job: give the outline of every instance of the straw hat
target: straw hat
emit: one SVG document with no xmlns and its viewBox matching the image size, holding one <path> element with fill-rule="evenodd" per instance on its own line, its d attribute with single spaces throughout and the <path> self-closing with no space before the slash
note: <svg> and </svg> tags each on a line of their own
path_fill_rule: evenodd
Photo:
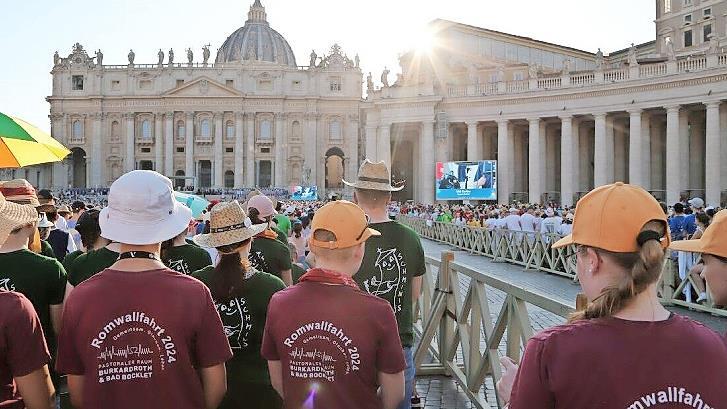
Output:
<svg viewBox="0 0 727 409">
<path fill-rule="evenodd" d="M 25 179 L 16 179 L 0 183 L 0 193 L 2 193 L 7 201 L 23 205 L 28 204 L 34 207 L 41 206 L 37 196 L 35 188 Z"/>
<path fill-rule="evenodd" d="M 351 187 L 358 189 L 362 189 L 382 191 L 393 192 L 402 190 L 404 186 L 395 187 L 391 185 L 391 179 L 389 169 L 383 161 L 376 163 L 371 162 L 369 159 L 365 159 L 361 165 L 358 172 L 357 180 L 354 184 L 343 180 L 343 183 Z"/>
<path fill-rule="evenodd" d="M 4 196 L 0 192 L 0 244 L 4 243 L 11 231 L 26 224 L 38 222 L 38 215 L 35 209 L 31 206 L 17 204 L 6 200 Z"/>
<path fill-rule="evenodd" d="M 69 206 L 67 205 L 62 205 L 58 208 L 57 213 L 60 214 L 70 214 L 71 212 L 71 210 Z"/>
<path fill-rule="evenodd" d="M 210 233 L 198 235 L 193 238 L 194 242 L 203 247 L 218 247 L 241 242 L 246 240 L 262 232 L 267 228 L 267 224 L 263 224 L 253 225 L 239 202 L 233 201 L 216 204 L 212 209 L 210 215 Z"/>
</svg>

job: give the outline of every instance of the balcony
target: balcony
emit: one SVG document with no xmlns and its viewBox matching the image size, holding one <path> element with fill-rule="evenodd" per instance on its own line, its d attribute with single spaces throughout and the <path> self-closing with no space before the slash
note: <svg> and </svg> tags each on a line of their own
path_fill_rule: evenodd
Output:
<svg viewBox="0 0 727 409">
<path fill-rule="evenodd" d="M 138 136 L 135 139 L 136 146 L 137 145 L 153 145 L 155 141 L 154 137 L 148 137 L 146 138 Z"/>
</svg>

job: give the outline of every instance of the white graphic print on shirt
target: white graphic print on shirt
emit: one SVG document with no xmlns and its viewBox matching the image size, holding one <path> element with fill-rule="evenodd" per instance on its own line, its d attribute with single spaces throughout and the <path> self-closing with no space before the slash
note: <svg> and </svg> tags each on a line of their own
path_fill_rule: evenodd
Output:
<svg viewBox="0 0 727 409">
<path fill-rule="evenodd" d="M 15 291 L 15 286 L 9 281 L 11 280 L 7 278 L 5 279 L 0 279 L 0 289 L 8 291 Z"/>
<path fill-rule="evenodd" d="M 248 259 L 251 265 L 255 270 L 260 271 L 266 272 L 272 274 L 274 273 L 270 269 L 268 264 L 265 259 L 263 252 L 259 250 L 252 250 L 249 255 Z"/>
<path fill-rule="evenodd" d="M 250 311 L 245 298 L 234 298 L 225 303 L 216 304 L 217 309 L 222 321 L 225 334 L 232 349 L 242 349 L 248 347 L 249 343 L 249 334 L 252 328 L 252 321 Z"/>
<path fill-rule="evenodd" d="M 287 349 L 289 371 L 290 377 L 302 379 L 335 382 L 337 377 L 348 375 L 359 370 L 361 365 L 361 359 L 359 350 L 354 340 L 349 337 L 344 329 L 337 327 L 334 323 L 323 320 L 322 321 L 305 323 L 289 335 L 283 342 Z"/>
<path fill-rule="evenodd" d="M 364 285 L 367 292 L 373 295 L 386 299 L 391 303 L 395 313 L 402 312 L 402 301 L 407 280 L 407 270 L 406 263 L 403 256 L 397 248 L 384 250 L 378 247 L 377 252 L 377 258 L 375 262 L 375 270 L 379 272 L 369 279 L 364 281 Z"/>
<path fill-rule="evenodd" d="M 190 274 L 189 267 L 187 263 L 184 259 L 181 259 L 177 260 L 169 260 L 169 268 L 175 271 L 183 274 L 188 275 Z"/>
</svg>

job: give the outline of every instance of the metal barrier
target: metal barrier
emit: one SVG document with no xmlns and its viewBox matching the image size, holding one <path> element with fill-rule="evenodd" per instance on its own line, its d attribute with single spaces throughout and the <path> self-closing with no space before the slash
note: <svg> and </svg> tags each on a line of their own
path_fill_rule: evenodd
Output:
<svg viewBox="0 0 727 409">
<path fill-rule="evenodd" d="M 498 408 L 503 406 L 502 398 L 495 393 L 495 397 L 479 394 L 487 377 L 492 377 L 494 384 L 502 378 L 498 347 L 504 341 L 508 356 L 519 362 L 521 349 L 533 334 L 528 311 L 528 303 L 565 318 L 574 311 L 573 307 L 477 271 L 454 261 L 454 252 L 444 250 L 440 260 L 432 257 L 426 257 L 427 274 L 423 277 L 422 292 L 416 308 L 417 314 L 415 329 L 420 336 L 420 342 L 413 356 L 417 375 L 449 375 L 462 389 L 476 408 L 489 408 L 496 400 Z M 500 310 L 491 315 L 489 300 L 490 289 L 497 289 L 507 294 Z M 465 292 L 460 287 L 460 278 L 470 279 Z M 423 363 L 428 356 L 433 357 L 433 362 Z M 463 358 L 460 364 L 457 358 L 458 350 Z"/>
<path fill-rule="evenodd" d="M 560 275 L 577 281 L 574 257 L 566 257 L 574 251 L 571 247 L 552 249 L 550 245 L 561 237 L 556 234 L 548 234 L 519 232 L 500 229 L 492 230 L 432 221 L 403 215 L 399 215 L 398 220 L 414 229 L 420 236 L 448 244 L 472 253 L 489 257 L 496 261 L 503 261 L 523 266 L 527 269 L 534 269 Z M 691 276 L 679 283 L 677 269 L 673 261 L 667 259 L 659 285 L 660 298 L 663 304 L 681 306 L 721 316 L 727 317 L 727 309 L 717 307 L 709 294 L 705 304 L 690 302 L 678 298 L 687 282 L 694 280 Z"/>
</svg>

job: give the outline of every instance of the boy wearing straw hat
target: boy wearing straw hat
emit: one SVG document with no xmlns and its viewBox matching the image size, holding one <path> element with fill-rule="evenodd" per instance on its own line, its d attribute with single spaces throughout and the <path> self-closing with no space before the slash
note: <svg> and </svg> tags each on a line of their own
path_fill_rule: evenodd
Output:
<svg viewBox="0 0 727 409">
<path fill-rule="evenodd" d="M 407 365 L 406 372 L 406 398 L 399 408 L 410 408 L 415 376 L 412 347 L 414 343 L 412 305 L 418 298 L 421 290 L 421 280 L 426 271 L 423 249 L 418 235 L 410 228 L 390 219 L 386 210 L 391 199 L 391 192 L 401 190 L 403 186 L 397 187 L 391 186 L 389 170 L 384 162 L 374 163 L 366 159 L 360 167 L 356 183 L 350 183 L 344 180 L 345 184 L 354 188 L 354 200 L 370 218 L 370 227 L 380 232 L 380 236 L 373 237 L 366 242 L 365 254 L 358 273 L 354 277 L 360 288 L 387 301 L 395 312 L 398 324 L 398 330 Z"/>
<path fill-rule="evenodd" d="M 107 206 L 99 213 L 99 222 L 102 236 L 120 244 L 120 254 L 116 263 L 77 286 L 69 295 L 63 317 L 63 325 L 59 338 L 58 371 L 67 375 L 72 405 L 86 409 L 168 408 L 183 409 L 216 408 L 226 392 L 224 362 L 233 356 L 208 288 L 199 281 L 166 268 L 159 258 L 160 244 L 185 228 L 191 218 L 191 211 L 174 199 L 171 180 L 155 172 L 138 170 L 124 174 L 111 185 Z"/>
<path fill-rule="evenodd" d="M 335 201 L 324 206 L 317 212 L 312 224 L 311 251 L 316 257 L 316 266 L 302 276 L 299 283 L 275 294 L 270 303 L 261 353 L 268 361 L 272 384 L 284 399 L 286 408 L 299 408 L 336 409 L 340 408 L 379 409 L 395 409 L 404 398 L 404 375 L 405 363 L 392 309 L 386 301 L 360 290 L 352 277 L 358 271 L 365 252 L 365 241 L 380 233 L 368 227 L 366 216 L 359 206 L 347 201 Z"/>
</svg>

